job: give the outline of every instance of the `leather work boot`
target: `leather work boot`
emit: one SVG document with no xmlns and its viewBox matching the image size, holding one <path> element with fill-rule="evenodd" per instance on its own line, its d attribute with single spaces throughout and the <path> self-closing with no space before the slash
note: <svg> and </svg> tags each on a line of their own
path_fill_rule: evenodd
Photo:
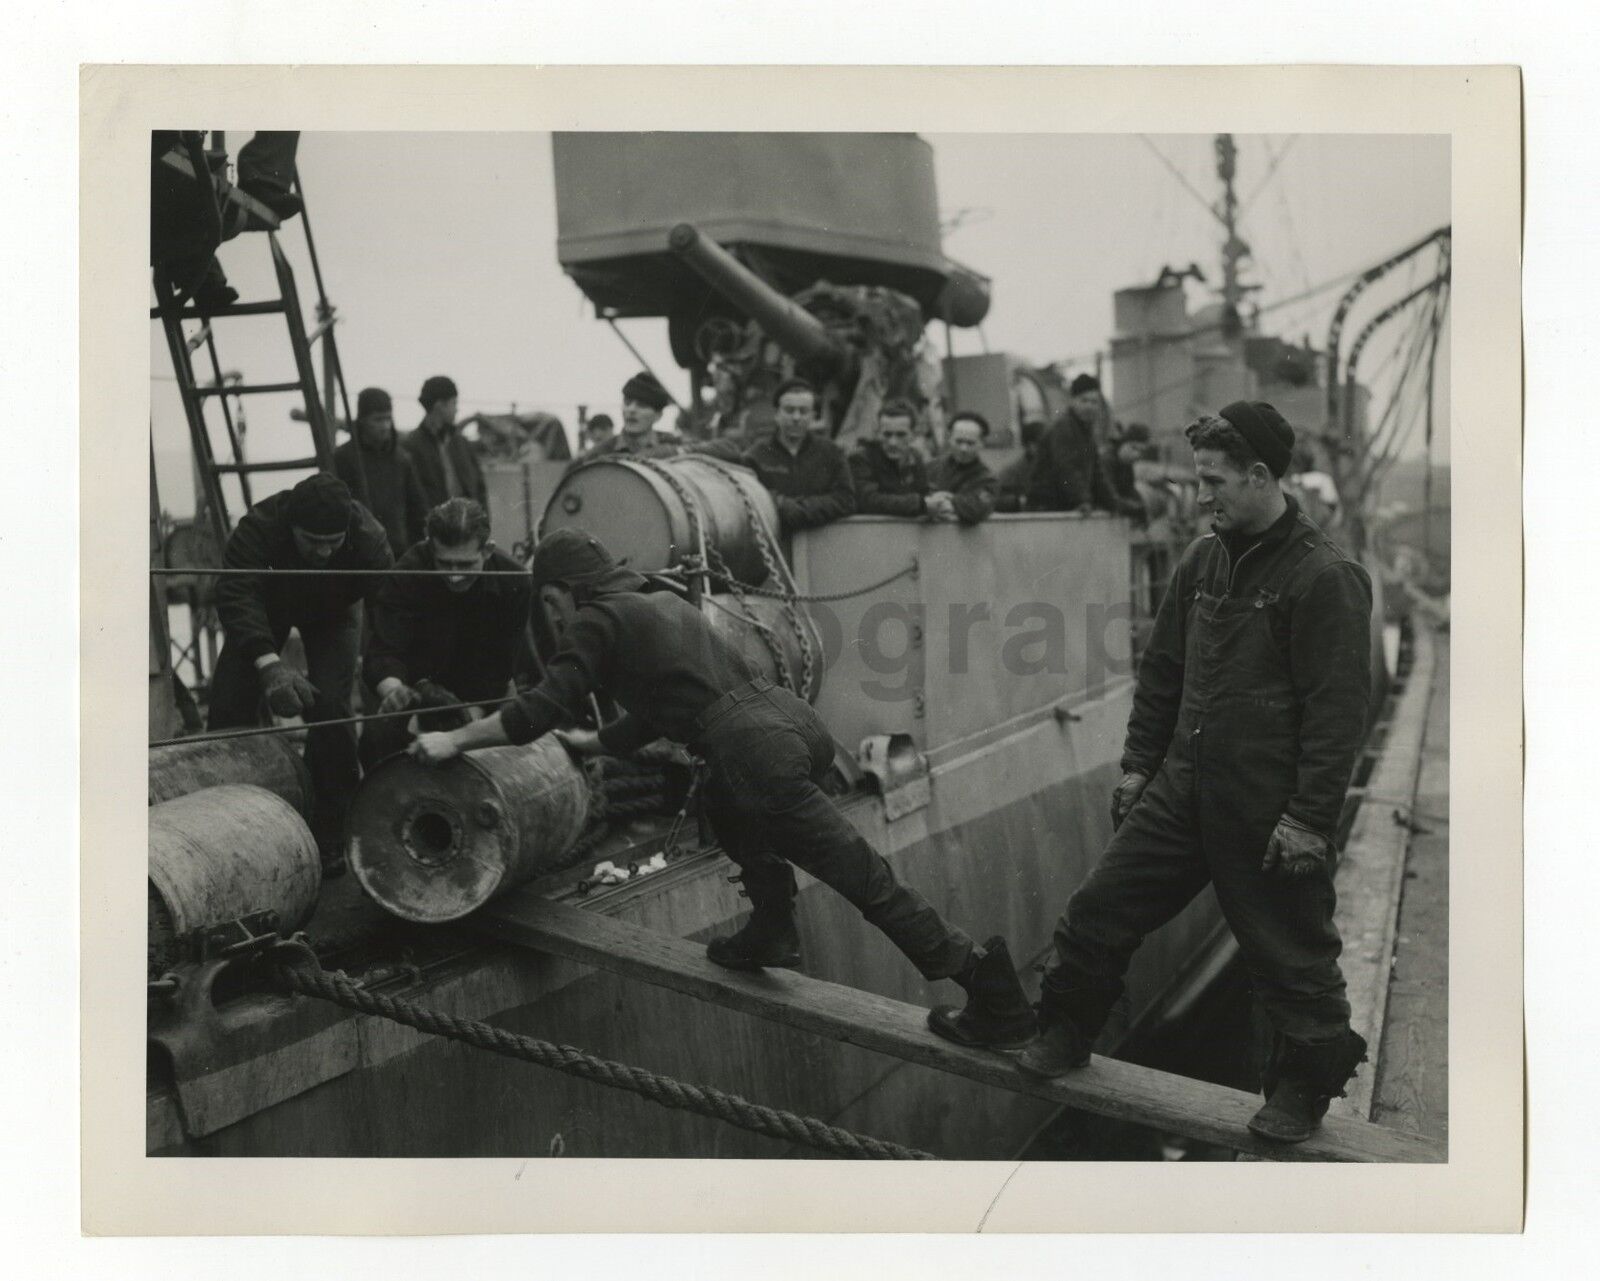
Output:
<svg viewBox="0 0 1600 1281">
<path fill-rule="evenodd" d="M 944 1038 L 963 1045 L 1012 1050 L 1026 1044 L 1034 1036 L 1037 1025 L 1034 1012 L 1025 995 L 1004 939 L 996 935 L 974 953 L 965 970 L 954 978 L 969 994 L 966 1007 L 942 1006 L 929 1012 L 928 1027 Z"/>
<path fill-rule="evenodd" d="M 1025 1048 L 1018 1059 L 1018 1067 L 1028 1075 L 1044 1079 L 1055 1079 L 1070 1071 L 1088 1066 L 1091 1058 L 1092 1038 L 1085 1036 L 1069 1018 L 1049 1019 L 1041 1016 L 1041 1029 L 1038 1037 Z"/>
<path fill-rule="evenodd" d="M 1262 1138 L 1288 1143 L 1307 1140 L 1321 1122 L 1333 1097 L 1344 1097 L 1344 1085 L 1354 1076 L 1358 1064 L 1366 1060 L 1366 1039 L 1348 1028 L 1338 1037 L 1328 1042 L 1308 1043 L 1283 1040 L 1274 1048 L 1273 1059 L 1264 1075 L 1268 1090 L 1267 1103 L 1248 1121 L 1248 1128 Z"/>
<path fill-rule="evenodd" d="M 802 963 L 793 899 L 784 895 L 768 900 L 764 895 L 760 902 L 752 897 L 753 907 L 751 918 L 733 935 L 712 939 L 707 946 L 707 956 L 712 962 L 729 969 L 747 971 L 769 968 L 798 969 Z"/>
</svg>

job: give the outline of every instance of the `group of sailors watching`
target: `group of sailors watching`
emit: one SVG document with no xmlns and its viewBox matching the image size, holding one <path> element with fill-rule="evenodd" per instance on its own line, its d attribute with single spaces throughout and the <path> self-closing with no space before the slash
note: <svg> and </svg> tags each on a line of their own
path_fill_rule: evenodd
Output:
<svg viewBox="0 0 1600 1281">
<path fill-rule="evenodd" d="M 992 432 L 984 415 L 963 409 L 947 419 L 943 449 L 931 447 L 916 407 L 905 399 L 887 399 L 877 413 L 877 434 L 847 451 L 829 437 L 817 390 L 802 378 L 789 379 L 773 393 L 771 416 L 750 414 L 745 430 L 711 440 L 684 440 L 658 426 L 671 397 L 653 374 L 641 372 L 624 384 L 621 430 L 607 414 L 595 415 L 584 423 L 582 461 L 615 456 L 660 459 L 686 453 L 703 455 L 750 467 L 774 497 L 783 533 L 820 526 L 851 515 L 878 515 L 974 525 L 998 511 L 1107 511 L 1141 518 L 1146 510 L 1135 483 L 1134 463 L 1155 457 L 1147 429 L 1136 423 L 1102 439 L 1106 408 L 1097 379 L 1082 374 L 1073 382 L 1068 410 L 1055 422 L 1024 424 L 1021 456 L 996 476 L 981 456 Z"/>
</svg>

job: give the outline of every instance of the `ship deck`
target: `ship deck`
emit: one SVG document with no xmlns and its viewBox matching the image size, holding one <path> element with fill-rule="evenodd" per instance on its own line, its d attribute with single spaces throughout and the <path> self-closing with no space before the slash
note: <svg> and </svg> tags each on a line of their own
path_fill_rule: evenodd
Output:
<svg viewBox="0 0 1600 1281">
<path fill-rule="evenodd" d="M 1381 1125 L 1444 1141 L 1448 1131 L 1449 789 L 1449 633 L 1434 632 L 1435 663 L 1399 908 L 1385 1022 L 1378 1056 L 1371 1119 Z"/>
</svg>

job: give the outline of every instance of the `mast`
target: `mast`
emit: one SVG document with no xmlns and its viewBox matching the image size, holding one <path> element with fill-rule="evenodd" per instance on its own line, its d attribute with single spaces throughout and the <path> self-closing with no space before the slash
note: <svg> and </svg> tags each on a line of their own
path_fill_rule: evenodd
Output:
<svg viewBox="0 0 1600 1281">
<path fill-rule="evenodd" d="M 1215 138 L 1217 175 L 1222 184 L 1222 196 L 1217 214 L 1227 234 L 1222 247 L 1222 268 L 1223 334 L 1228 337 L 1236 337 L 1244 327 L 1241 305 L 1249 293 L 1259 290 L 1260 286 L 1246 283 L 1241 279 L 1241 265 L 1252 257 L 1250 246 L 1239 234 L 1238 225 L 1240 215 L 1235 183 L 1237 171 L 1237 146 L 1231 133 L 1220 133 Z"/>
</svg>

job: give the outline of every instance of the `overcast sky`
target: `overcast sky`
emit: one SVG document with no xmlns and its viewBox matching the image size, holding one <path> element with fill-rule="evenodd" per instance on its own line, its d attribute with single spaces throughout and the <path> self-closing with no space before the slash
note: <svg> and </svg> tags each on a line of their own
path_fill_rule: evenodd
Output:
<svg viewBox="0 0 1600 1281">
<path fill-rule="evenodd" d="M 302 137 L 299 161 L 327 289 L 340 314 L 339 341 L 351 392 L 370 383 L 390 389 L 402 429 L 417 421 L 416 392 L 427 375 L 448 372 L 461 388 L 463 411 L 544 407 L 573 422 L 577 403 L 614 411 L 622 384 L 638 364 L 558 268 L 549 136 L 545 134 L 323 134 Z M 1005 350 L 1038 362 L 1091 354 L 1111 337 L 1113 291 L 1154 280 L 1162 265 L 1198 262 L 1215 284 L 1222 229 L 1203 205 L 1218 195 L 1211 135 L 931 135 L 947 253 L 994 278 L 994 303 L 983 333 L 956 331 L 956 351 Z M 1450 220 L 1449 140 L 1407 136 L 1240 136 L 1237 185 L 1263 303 L 1269 305 L 1369 265 Z M 187 507 L 187 445 L 164 345 L 152 324 L 152 412 L 166 507 Z M 217 328 L 223 365 L 259 382 L 293 377 L 278 318 L 226 321 Z M 256 456 L 280 456 L 303 445 L 302 429 L 286 430 L 287 401 L 259 398 L 250 405 L 250 435 Z M 247 298 L 268 296 L 272 282 L 263 237 L 245 236 L 222 247 L 228 276 Z M 1298 341 L 1307 332 L 1320 347 L 1339 288 L 1273 312 L 1262 328 Z M 688 381 L 668 355 L 664 321 L 624 322 L 640 352 L 681 397 Z M 1354 324 L 1423 279 L 1420 264 L 1373 291 Z M 308 312 L 315 292 L 299 229 L 284 234 Z M 1375 342 L 1366 366 L 1378 371 L 1405 327 L 1397 323 Z M 1438 371 L 1448 407 L 1448 342 Z M 1441 414 L 1436 452 L 1447 457 L 1448 432 Z"/>
</svg>

